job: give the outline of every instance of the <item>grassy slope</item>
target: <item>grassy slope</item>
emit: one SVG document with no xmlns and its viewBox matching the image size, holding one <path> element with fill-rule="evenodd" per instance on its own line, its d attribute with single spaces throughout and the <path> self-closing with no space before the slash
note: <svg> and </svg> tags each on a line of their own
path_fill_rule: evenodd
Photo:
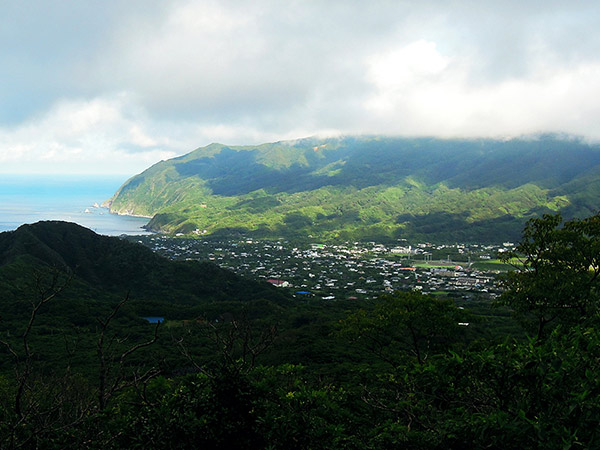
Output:
<svg viewBox="0 0 600 450">
<path fill-rule="evenodd" d="M 518 237 L 524 219 L 540 212 L 563 210 L 572 215 L 588 215 L 598 209 L 600 150 L 577 141 L 546 138 L 531 141 L 453 140 L 371 138 L 311 139 L 249 147 L 230 147 L 214 144 L 179 158 L 160 163 L 127 181 L 113 197 L 111 207 L 112 212 L 155 216 L 149 224 L 153 229 L 172 233 L 219 233 L 235 231 L 269 237 L 299 237 L 313 235 L 325 239 L 381 239 L 403 237 L 423 237 L 445 239 L 503 240 Z"/>
</svg>

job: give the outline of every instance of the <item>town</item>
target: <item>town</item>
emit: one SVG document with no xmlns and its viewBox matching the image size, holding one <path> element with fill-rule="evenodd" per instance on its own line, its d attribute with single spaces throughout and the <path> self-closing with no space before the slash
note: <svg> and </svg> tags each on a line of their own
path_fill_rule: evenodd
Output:
<svg viewBox="0 0 600 450">
<path fill-rule="evenodd" d="M 440 295 L 464 299 L 494 299 L 499 295 L 498 274 L 512 268 L 498 259 L 499 255 L 513 249 L 514 244 L 508 242 L 501 245 L 462 244 L 442 245 L 419 243 L 413 246 L 401 241 L 397 246 L 358 242 L 333 245 L 315 243 L 299 245 L 284 241 L 240 240 L 230 239 L 208 240 L 163 237 L 158 235 L 131 237 L 162 255 L 175 260 L 208 260 L 248 278 L 264 280 L 278 287 L 289 290 L 296 297 L 312 297 L 328 301 L 375 298 L 383 293 L 399 290 L 418 290 L 425 294 Z"/>
</svg>

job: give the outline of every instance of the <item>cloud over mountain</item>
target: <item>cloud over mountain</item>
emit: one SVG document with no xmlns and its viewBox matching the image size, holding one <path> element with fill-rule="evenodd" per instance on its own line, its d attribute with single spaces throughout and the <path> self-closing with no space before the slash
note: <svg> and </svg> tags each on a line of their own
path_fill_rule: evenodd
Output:
<svg viewBox="0 0 600 450">
<path fill-rule="evenodd" d="M 84 171 L 91 161 L 98 171 L 113 171 L 116 159 L 122 172 L 135 173 L 151 163 L 214 141 L 236 144 L 255 143 L 318 134 L 386 133 L 396 135 L 473 136 L 512 136 L 540 132 L 565 132 L 599 140 L 597 125 L 600 109 L 593 100 L 600 95 L 600 35 L 596 26 L 600 9 L 591 2 L 509 2 L 477 4 L 470 2 L 358 2 L 350 1 L 281 3 L 267 0 L 252 2 L 183 1 L 151 2 L 134 0 L 127 2 L 90 2 L 74 5 L 33 2 L 5 5 L 0 24 L 0 49 L 5 60 L 0 91 L 0 160 L 4 171 L 49 171 Z"/>
</svg>

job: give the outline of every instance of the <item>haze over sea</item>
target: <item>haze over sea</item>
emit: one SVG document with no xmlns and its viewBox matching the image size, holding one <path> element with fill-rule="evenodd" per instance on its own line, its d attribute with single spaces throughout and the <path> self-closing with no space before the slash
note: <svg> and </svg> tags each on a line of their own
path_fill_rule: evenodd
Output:
<svg viewBox="0 0 600 450">
<path fill-rule="evenodd" d="M 74 222 L 103 235 L 116 235 L 127 234 L 131 235 L 148 234 L 142 227 L 147 224 L 148 219 L 110 214 L 106 208 L 96 207 L 113 195 L 127 177 L 122 175 L 101 175 L 10 175 L 2 174 L 0 178 L 0 232 L 13 230 L 26 223 L 32 223 L 44 220 L 57 220 Z"/>
</svg>

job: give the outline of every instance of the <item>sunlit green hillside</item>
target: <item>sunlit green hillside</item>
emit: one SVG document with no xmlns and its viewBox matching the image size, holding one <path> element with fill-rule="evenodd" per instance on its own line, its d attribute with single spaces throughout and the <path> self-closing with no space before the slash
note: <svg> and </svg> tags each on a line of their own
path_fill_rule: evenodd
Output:
<svg viewBox="0 0 600 450">
<path fill-rule="evenodd" d="M 149 226 L 154 231 L 203 235 L 230 233 L 269 237 L 318 237 L 322 239 L 358 239 L 381 240 L 401 238 L 424 238 L 432 240 L 500 240 L 517 238 L 525 219 L 543 212 L 560 211 L 567 217 L 583 217 L 598 211 L 600 203 L 600 148 L 574 139 L 561 139 L 549 136 L 519 140 L 444 140 L 429 138 L 352 137 L 325 139 L 314 138 L 235 148 L 213 143 L 181 157 L 159 163 L 127 181 L 109 202 L 113 213 L 152 216 Z"/>
</svg>

